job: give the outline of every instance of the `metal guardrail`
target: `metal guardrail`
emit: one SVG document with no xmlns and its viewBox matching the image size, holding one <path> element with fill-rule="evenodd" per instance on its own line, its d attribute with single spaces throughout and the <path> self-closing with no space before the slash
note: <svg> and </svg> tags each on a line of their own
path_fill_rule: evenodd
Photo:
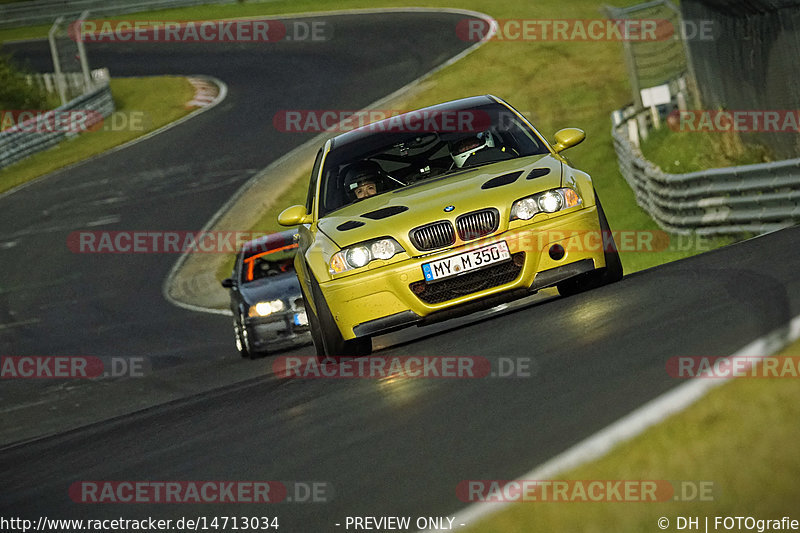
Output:
<svg viewBox="0 0 800 533">
<path fill-rule="evenodd" d="M 0 132 L 0 169 L 8 166 L 29 156 L 53 146 L 76 133 L 71 131 L 48 131 L 56 128 L 48 126 L 48 115 L 43 113 L 29 122 L 7 130 Z M 107 83 L 70 101 L 66 104 L 55 109 L 54 113 L 75 111 L 90 112 L 89 116 L 97 118 L 101 116 L 105 118 L 111 115 L 115 109 L 110 87 Z M 86 127 L 91 126 L 91 118 L 84 123 Z"/>
<path fill-rule="evenodd" d="M 0 28 L 5 28 L 44 24 L 51 24 L 58 16 L 69 17 L 76 17 L 85 10 L 90 10 L 92 17 L 104 17 L 149 10 L 156 10 L 210 4 L 223 4 L 234 3 L 238 0 L 85 0 L 33 0 L 29 1 L 0 4 Z"/>
<path fill-rule="evenodd" d="M 762 233 L 800 223 L 800 158 L 752 165 L 712 169 L 682 174 L 669 174 L 645 158 L 631 136 L 642 122 L 642 114 L 651 113 L 647 110 L 635 115 L 622 109 L 613 114 L 612 136 L 621 173 L 635 193 L 637 203 L 650 214 L 663 229 L 677 234 L 736 234 L 746 232 Z"/>
<path fill-rule="evenodd" d="M 664 117 L 675 110 L 685 110 L 688 100 L 699 106 L 692 56 L 687 53 L 685 65 L 679 65 L 680 74 L 670 76 L 668 82 L 656 81 L 660 85 L 642 90 L 640 86 L 641 67 L 656 65 L 664 55 L 656 43 L 624 43 L 625 56 L 633 91 L 633 106 L 612 113 L 612 135 L 621 173 L 634 192 L 638 204 L 664 229 L 672 233 L 705 235 L 722 234 L 761 233 L 800 223 L 800 158 L 768 163 L 706 170 L 682 174 L 669 174 L 645 158 L 639 149 L 640 139 L 646 139 L 651 129 L 658 128 Z M 648 18 L 662 18 L 652 10 L 663 9 L 667 14 L 678 15 L 678 8 L 669 0 L 652 0 L 642 4 L 620 8 L 605 8 L 611 17 L 618 18 L 641 16 Z M 715 53 L 721 50 L 728 50 L 716 41 L 710 45 Z M 765 31 L 772 32 L 773 26 L 761 24 Z M 667 87 L 669 95 L 662 95 Z"/>
</svg>

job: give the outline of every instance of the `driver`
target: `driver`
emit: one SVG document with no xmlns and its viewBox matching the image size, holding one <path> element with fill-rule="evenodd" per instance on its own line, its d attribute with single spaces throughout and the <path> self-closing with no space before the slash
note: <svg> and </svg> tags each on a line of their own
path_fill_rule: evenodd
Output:
<svg viewBox="0 0 800 533">
<path fill-rule="evenodd" d="M 477 152 L 486 148 L 495 148 L 495 142 L 491 133 L 487 130 L 472 136 L 455 141 L 450 141 L 449 146 L 450 154 L 457 168 L 462 168 L 468 159 Z"/>
<path fill-rule="evenodd" d="M 376 162 L 366 160 L 351 164 L 346 171 L 344 179 L 344 184 L 348 197 L 350 201 L 356 201 L 376 195 L 382 190 L 383 182 L 381 175 L 382 169 Z"/>
</svg>

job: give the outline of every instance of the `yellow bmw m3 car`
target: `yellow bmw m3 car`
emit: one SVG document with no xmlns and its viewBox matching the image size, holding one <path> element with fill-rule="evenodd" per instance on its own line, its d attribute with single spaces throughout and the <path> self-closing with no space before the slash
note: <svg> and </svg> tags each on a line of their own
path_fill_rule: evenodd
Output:
<svg viewBox="0 0 800 533">
<path fill-rule="evenodd" d="M 623 274 L 616 246 L 589 174 L 573 168 L 560 152 L 583 141 L 585 132 L 571 127 L 555 133 L 555 144 L 550 144 L 525 117 L 501 99 L 490 95 L 452 101 L 369 124 L 327 140 L 318 153 L 312 171 L 306 204 L 289 207 L 278 216 L 279 224 L 300 227 L 295 265 L 317 354 L 320 358 L 371 354 L 373 336 L 414 325 L 421 326 L 521 298 L 547 287 L 555 287 L 565 296 L 620 280 Z"/>
</svg>

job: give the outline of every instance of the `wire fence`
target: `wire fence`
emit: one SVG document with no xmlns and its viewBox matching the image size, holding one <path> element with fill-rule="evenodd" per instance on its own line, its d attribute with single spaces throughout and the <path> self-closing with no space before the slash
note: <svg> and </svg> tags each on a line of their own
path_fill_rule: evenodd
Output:
<svg viewBox="0 0 800 533">
<path fill-rule="evenodd" d="M 646 3 L 622 8 L 607 6 L 605 9 L 608 16 L 613 19 L 636 19 L 657 22 L 657 39 L 627 40 L 622 42 L 627 69 L 633 97 L 633 105 L 638 108 L 647 107 L 647 102 L 642 102 L 642 90 L 668 83 L 673 80 L 691 75 L 684 39 L 684 27 L 678 8 L 667 0 L 654 0 Z"/>
<path fill-rule="evenodd" d="M 682 0 L 681 5 L 682 16 L 687 20 L 706 21 L 713 29 L 713 39 L 696 39 L 688 43 L 692 63 L 695 67 L 700 99 L 705 109 L 772 111 L 799 110 L 800 104 L 800 0 Z M 779 131 L 775 128 L 761 128 L 769 131 L 745 131 L 740 134 L 743 141 L 768 146 L 776 158 L 800 157 L 800 136 L 798 131 Z"/>
</svg>

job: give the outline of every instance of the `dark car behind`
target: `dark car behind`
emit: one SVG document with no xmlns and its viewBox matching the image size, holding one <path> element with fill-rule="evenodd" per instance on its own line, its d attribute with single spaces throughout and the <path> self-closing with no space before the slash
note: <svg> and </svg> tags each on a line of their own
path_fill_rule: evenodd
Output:
<svg viewBox="0 0 800 533">
<path fill-rule="evenodd" d="M 297 248 L 295 229 L 272 234 L 245 243 L 239 251 L 231 277 L 223 280 L 222 285 L 230 290 L 230 307 L 233 314 L 233 323 L 236 347 L 242 357 L 256 358 L 272 352 L 312 342 L 301 291 L 293 266 L 293 259 Z"/>
</svg>

